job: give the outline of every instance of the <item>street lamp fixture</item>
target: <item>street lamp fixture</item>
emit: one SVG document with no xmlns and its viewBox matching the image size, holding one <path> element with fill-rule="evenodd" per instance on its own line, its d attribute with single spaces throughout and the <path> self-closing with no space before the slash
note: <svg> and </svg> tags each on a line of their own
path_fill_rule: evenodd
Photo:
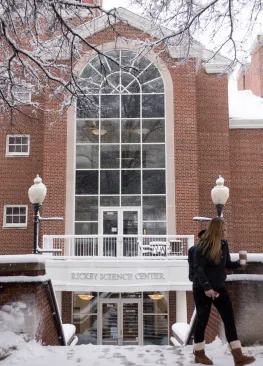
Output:
<svg viewBox="0 0 263 366">
<path fill-rule="evenodd" d="M 42 183 L 42 179 L 41 179 L 38 174 L 34 180 L 34 185 L 33 185 L 29 188 L 28 193 L 29 199 L 33 206 L 34 212 L 34 228 L 33 249 L 33 254 L 37 254 L 38 252 L 38 243 L 39 220 L 40 222 L 39 210 L 45 198 L 47 191 L 47 190 L 46 186 Z"/>
<path fill-rule="evenodd" d="M 216 181 L 216 185 L 211 191 L 211 197 L 214 204 L 217 210 L 217 215 L 218 217 L 222 217 L 222 213 L 224 206 L 226 203 L 229 197 L 229 188 L 225 186 L 224 185 L 224 180 L 222 176 L 220 174 L 219 177 Z"/>
<path fill-rule="evenodd" d="M 61 253 L 63 249 L 49 249 L 47 250 L 39 248 L 39 221 L 63 221 L 63 217 L 56 217 L 46 218 L 40 217 L 39 210 L 42 205 L 46 195 L 47 191 L 46 185 L 42 183 L 42 179 L 41 179 L 38 174 L 34 180 L 34 184 L 29 188 L 28 193 L 29 199 L 32 204 L 34 211 L 34 223 L 33 246 L 33 254 L 44 253 Z"/>
</svg>

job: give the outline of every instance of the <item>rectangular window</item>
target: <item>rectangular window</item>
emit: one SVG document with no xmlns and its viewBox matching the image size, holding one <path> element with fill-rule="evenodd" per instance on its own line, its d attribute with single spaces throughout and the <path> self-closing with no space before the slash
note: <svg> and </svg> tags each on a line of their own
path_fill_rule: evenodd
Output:
<svg viewBox="0 0 263 366">
<path fill-rule="evenodd" d="M 6 156 L 29 156 L 30 144 L 30 135 L 14 134 L 16 135 L 7 135 L 6 140 Z"/>
<path fill-rule="evenodd" d="M 4 208 L 4 213 L 3 226 L 12 228 L 12 227 L 16 228 L 17 227 L 27 227 L 27 216 L 28 206 L 26 205 L 5 205 Z"/>
</svg>

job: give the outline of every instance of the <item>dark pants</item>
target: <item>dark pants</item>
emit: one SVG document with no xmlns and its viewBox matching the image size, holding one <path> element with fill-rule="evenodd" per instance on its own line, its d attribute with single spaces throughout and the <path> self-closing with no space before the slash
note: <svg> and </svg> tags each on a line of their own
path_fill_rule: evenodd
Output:
<svg viewBox="0 0 263 366">
<path fill-rule="evenodd" d="M 197 314 L 197 321 L 195 330 L 194 335 L 194 342 L 199 343 L 204 341 L 205 331 L 209 318 L 212 303 L 213 303 L 220 315 L 224 324 L 225 332 L 228 343 L 238 340 L 235 323 L 233 312 L 232 304 L 228 293 L 226 289 L 222 288 L 214 291 L 220 292 L 220 296 L 214 300 L 211 298 L 206 296 L 204 290 L 201 288 L 193 288 L 193 292 L 194 298 Z"/>
</svg>

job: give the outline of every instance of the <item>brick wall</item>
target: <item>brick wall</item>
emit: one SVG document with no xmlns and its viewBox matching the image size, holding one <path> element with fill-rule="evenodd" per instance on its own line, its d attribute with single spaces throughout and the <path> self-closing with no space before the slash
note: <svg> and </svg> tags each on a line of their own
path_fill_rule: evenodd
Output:
<svg viewBox="0 0 263 366">
<path fill-rule="evenodd" d="M 232 281 L 226 281 L 226 287 L 228 291 L 232 302 L 236 324 L 238 337 L 242 344 L 243 345 L 251 345 L 256 343 L 263 344 L 262 325 L 263 318 L 262 313 L 263 291 L 263 282 L 258 280 L 252 280 Z M 213 342 L 216 336 L 219 335 L 221 339 L 225 340 L 224 328 L 219 315 L 213 306 L 206 332 L 205 338 L 207 343 Z M 263 274 L 263 263 L 249 263 L 247 269 L 233 271 L 233 273 L 246 274 Z"/>
<path fill-rule="evenodd" d="M 63 291 L 62 294 L 62 307 L 61 316 L 63 324 L 72 323 L 72 315 L 73 293 L 71 292 Z"/>
<path fill-rule="evenodd" d="M 256 95 L 263 98 L 263 46 L 259 43 L 255 48 L 251 56 L 251 63 L 247 66 L 245 70 L 240 72 L 238 79 L 238 90 L 250 90 Z"/>
<path fill-rule="evenodd" d="M 59 345 L 63 344 L 62 331 L 61 325 L 57 320 L 59 316 L 54 306 L 50 292 L 50 283 L 42 281 L 42 277 L 45 273 L 44 265 L 34 263 L 4 264 L 0 263 L 0 287 L 1 291 L 0 298 L 0 310 L 5 311 L 4 305 L 9 305 L 10 307 L 19 308 L 18 313 L 23 321 L 15 326 L 15 329 L 12 328 L 13 324 L 9 330 L 28 334 L 31 338 L 35 339 L 45 345 Z M 20 276 L 25 276 L 33 278 L 31 283 L 29 279 L 25 282 L 16 278 Z M 8 282 L 4 281 L 7 275 L 9 278 Z M 12 283 L 10 280 L 15 276 L 17 276 Z M 16 305 L 17 302 L 21 305 Z M 32 271 L 29 270 L 31 266 Z"/>
</svg>

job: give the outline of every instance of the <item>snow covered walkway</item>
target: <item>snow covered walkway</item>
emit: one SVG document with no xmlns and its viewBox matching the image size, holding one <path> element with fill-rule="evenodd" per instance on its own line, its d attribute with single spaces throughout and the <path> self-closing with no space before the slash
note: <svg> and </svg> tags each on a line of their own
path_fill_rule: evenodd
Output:
<svg viewBox="0 0 263 366">
<path fill-rule="evenodd" d="M 0 356 L 5 347 L 9 347 L 11 353 L 8 357 L 1 361 L 1 366 L 9 366 L 13 365 L 26 366 L 91 366 L 151 366 L 162 365 L 166 366 L 175 365 L 182 366 L 193 365 L 192 347 L 156 346 L 122 346 L 124 347 L 86 345 L 66 347 L 44 347 L 36 343 L 35 341 L 25 342 L 19 337 L 15 335 L 12 337 L 11 332 L 5 332 L 5 342 L 3 338 L 0 344 Z M 213 360 L 215 366 L 233 366 L 233 360 L 228 349 L 227 345 L 222 345 L 221 341 L 218 339 L 207 347 L 207 353 Z M 257 366 L 263 366 L 263 346 L 246 347 L 244 351 L 257 357 L 257 361 L 252 365 Z M 4 334 L 0 332 L 0 340 Z"/>
</svg>

